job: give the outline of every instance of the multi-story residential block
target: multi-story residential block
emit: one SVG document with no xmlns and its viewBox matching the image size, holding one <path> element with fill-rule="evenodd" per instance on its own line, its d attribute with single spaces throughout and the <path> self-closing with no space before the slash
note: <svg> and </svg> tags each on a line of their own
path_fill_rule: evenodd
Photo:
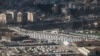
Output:
<svg viewBox="0 0 100 56">
<path fill-rule="evenodd" d="M 17 22 L 21 23 L 22 21 L 22 13 L 20 12 L 18 12 L 17 17 Z"/>
<path fill-rule="evenodd" d="M 12 17 L 12 15 L 10 14 L 6 14 L 6 17 L 7 23 L 12 23 L 13 22 Z"/>
<path fill-rule="evenodd" d="M 28 11 L 27 14 L 27 18 L 29 22 L 31 22 L 35 21 L 35 17 L 36 17 L 35 13 L 31 11 Z"/>
<path fill-rule="evenodd" d="M 5 24 L 6 24 L 6 14 L 5 13 L 1 13 L 0 16 L 0 23 Z"/>
</svg>

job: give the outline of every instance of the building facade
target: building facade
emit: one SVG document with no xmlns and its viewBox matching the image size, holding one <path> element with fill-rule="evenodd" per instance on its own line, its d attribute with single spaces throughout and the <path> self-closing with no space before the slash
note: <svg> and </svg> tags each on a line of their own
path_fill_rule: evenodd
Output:
<svg viewBox="0 0 100 56">
<path fill-rule="evenodd" d="M 17 15 L 17 22 L 20 23 L 22 22 L 22 12 L 18 12 Z"/>
<path fill-rule="evenodd" d="M 0 16 L 0 23 L 5 24 L 6 24 L 6 14 L 5 13 L 1 13 Z"/>
<path fill-rule="evenodd" d="M 34 20 L 34 15 L 32 11 L 28 11 L 27 14 L 27 18 L 29 22 L 33 22 Z"/>
</svg>

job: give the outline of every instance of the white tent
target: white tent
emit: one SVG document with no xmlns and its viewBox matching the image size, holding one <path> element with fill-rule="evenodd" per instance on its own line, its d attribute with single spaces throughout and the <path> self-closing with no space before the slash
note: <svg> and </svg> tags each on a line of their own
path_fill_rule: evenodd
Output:
<svg viewBox="0 0 100 56">
<path fill-rule="evenodd" d="M 64 41 L 63 43 L 66 47 L 67 45 L 68 47 L 69 43 L 68 41 Z"/>
</svg>

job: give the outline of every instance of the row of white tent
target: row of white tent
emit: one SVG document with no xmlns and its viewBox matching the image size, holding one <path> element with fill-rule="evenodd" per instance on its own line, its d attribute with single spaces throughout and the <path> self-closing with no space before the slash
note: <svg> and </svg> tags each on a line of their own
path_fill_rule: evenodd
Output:
<svg viewBox="0 0 100 56">
<path fill-rule="evenodd" d="M 10 28 L 10 29 L 15 31 L 19 34 L 23 35 L 27 35 L 31 37 L 30 38 L 43 39 L 49 40 L 52 41 L 52 40 L 57 41 L 67 41 L 71 42 L 75 41 L 79 41 L 91 39 L 96 39 L 96 36 L 88 35 L 84 35 L 80 36 L 82 35 L 74 37 L 76 36 L 74 35 L 67 35 L 66 33 L 66 35 L 52 34 L 44 33 L 32 31 L 19 28 L 15 28 L 17 27 L 13 28 Z"/>
</svg>

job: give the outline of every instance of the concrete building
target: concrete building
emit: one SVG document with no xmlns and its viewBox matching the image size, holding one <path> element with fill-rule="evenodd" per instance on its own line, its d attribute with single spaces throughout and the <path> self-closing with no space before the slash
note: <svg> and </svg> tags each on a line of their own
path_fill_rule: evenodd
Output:
<svg viewBox="0 0 100 56">
<path fill-rule="evenodd" d="M 17 22 L 17 13 L 19 12 L 15 11 L 14 12 L 14 22 Z"/>
<path fill-rule="evenodd" d="M 7 23 L 12 23 L 13 22 L 12 18 L 12 14 L 6 14 L 6 17 Z"/>
<path fill-rule="evenodd" d="M 5 13 L 1 13 L 0 16 L 0 23 L 5 24 L 6 24 L 6 14 Z"/>
<path fill-rule="evenodd" d="M 14 10 L 8 10 L 7 9 L 6 14 L 11 14 L 12 20 L 14 20 Z"/>
<path fill-rule="evenodd" d="M 27 17 L 28 21 L 31 22 L 35 21 L 35 19 L 36 17 L 34 12 L 30 11 L 28 11 L 27 14 L 28 14 Z"/>
<path fill-rule="evenodd" d="M 29 15 L 25 12 L 21 12 L 23 13 L 22 18 L 23 18 L 22 21 L 23 24 L 27 24 L 28 20 L 27 18 L 28 16 L 26 15 Z"/>
<path fill-rule="evenodd" d="M 20 12 L 16 11 L 14 13 L 14 22 L 21 23 L 27 23 L 27 13 L 25 12 L 18 11 Z"/>
<path fill-rule="evenodd" d="M 22 12 L 18 12 L 17 15 L 17 22 L 21 23 L 23 18 L 22 17 Z"/>
</svg>

